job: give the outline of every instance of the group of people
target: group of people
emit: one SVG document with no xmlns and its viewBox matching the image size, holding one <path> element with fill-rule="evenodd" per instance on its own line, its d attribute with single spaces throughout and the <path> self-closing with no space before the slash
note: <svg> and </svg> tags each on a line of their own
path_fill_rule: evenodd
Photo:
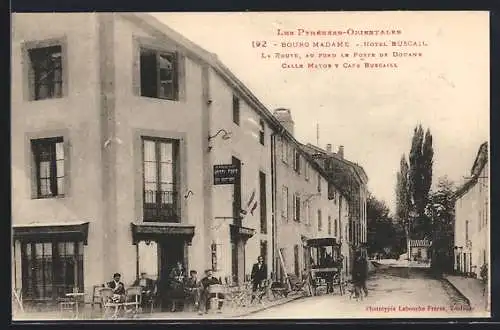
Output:
<svg viewBox="0 0 500 330">
<path fill-rule="evenodd" d="M 356 299 L 363 293 L 368 297 L 368 291 L 366 283 L 368 276 L 368 262 L 365 256 L 358 250 L 355 254 L 353 265 L 352 274 L 352 281 L 354 288 L 354 293 Z"/>
</svg>

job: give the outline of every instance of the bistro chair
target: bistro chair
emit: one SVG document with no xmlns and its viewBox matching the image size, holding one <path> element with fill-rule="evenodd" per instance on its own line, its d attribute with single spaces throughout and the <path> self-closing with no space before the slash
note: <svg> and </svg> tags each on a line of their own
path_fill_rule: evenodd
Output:
<svg viewBox="0 0 500 330">
<path fill-rule="evenodd" d="M 112 300 L 113 294 L 113 290 L 110 288 L 104 287 L 106 288 L 101 288 L 100 293 L 101 298 L 102 300 L 102 304 L 104 308 L 103 318 L 108 318 L 106 317 L 110 316 L 110 318 L 114 319 L 118 318 L 118 315 L 120 308 L 124 306 L 123 303 L 114 303 Z"/>
<path fill-rule="evenodd" d="M 224 299 L 224 295 L 226 292 L 225 288 L 223 285 L 219 284 L 213 284 L 208 287 L 208 293 L 210 297 L 209 299 L 209 303 L 210 309 L 218 309 L 219 305 L 219 302 L 224 302 L 225 298 Z M 211 296 L 214 295 L 213 297 Z"/>
<path fill-rule="evenodd" d="M 127 313 L 132 313 L 133 317 L 136 317 L 139 313 L 141 309 L 142 297 L 142 289 L 139 285 L 134 287 L 130 287 L 126 289 L 126 296 L 125 301 L 123 304 L 124 308 Z M 128 307 L 132 307 L 129 310 Z"/>
</svg>

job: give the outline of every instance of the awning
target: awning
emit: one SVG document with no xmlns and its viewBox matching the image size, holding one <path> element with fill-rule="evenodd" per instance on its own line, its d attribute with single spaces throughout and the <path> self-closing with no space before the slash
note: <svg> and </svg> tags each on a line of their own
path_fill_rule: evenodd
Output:
<svg viewBox="0 0 500 330">
<path fill-rule="evenodd" d="M 239 238 L 245 240 L 245 241 L 252 237 L 255 233 L 255 229 L 249 228 L 244 227 L 232 224 L 230 224 L 230 232 L 231 236 Z"/>
<path fill-rule="evenodd" d="M 316 238 L 308 239 L 306 242 L 307 246 L 312 247 L 331 246 L 337 246 L 339 245 L 335 237 L 326 237 L 322 238 Z"/>
<path fill-rule="evenodd" d="M 87 245 L 88 232 L 89 222 L 68 222 L 66 223 L 39 223 L 21 224 L 13 225 L 13 236 L 14 240 L 29 241 L 49 241 L 53 240 L 62 241 L 83 241 L 84 244 Z"/>
<path fill-rule="evenodd" d="M 158 241 L 165 238 L 169 236 L 175 236 L 184 239 L 190 246 L 193 236 L 194 236 L 195 226 L 186 224 L 178 223 L 152 222 L 147 222 L 135 223 L 131 223 L 133 241 L 134 245 L 140 241 Z"/>
</svg>

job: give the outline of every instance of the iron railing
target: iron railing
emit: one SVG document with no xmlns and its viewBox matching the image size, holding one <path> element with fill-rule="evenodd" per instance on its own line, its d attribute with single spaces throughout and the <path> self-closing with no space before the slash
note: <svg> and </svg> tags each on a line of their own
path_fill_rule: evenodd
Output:
<svg viewBox="0 0 500 330">
<path fill-rule="evenodd" d="M 178 201 L 178 193 L 174 191 L 162 191 L 144 190 L 144 202 L 143 206 L 144 212 L 144 222 L 169 222 L 180 223 L 180 204 Z"/>
</svg>

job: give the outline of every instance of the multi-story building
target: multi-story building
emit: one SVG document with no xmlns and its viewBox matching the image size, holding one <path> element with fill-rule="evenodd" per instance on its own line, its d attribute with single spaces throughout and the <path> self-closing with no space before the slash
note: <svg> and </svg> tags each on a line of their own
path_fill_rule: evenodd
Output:
<svg viewBox="0 0 500 330">
<path fill-rule="evenodd" d="M 303 150 L 302 146 L 294 137 L 294 123 L 289 109 L 276 109 L 273 114 L 282 124 L 285 129 L 274 136 L 273 151 L 273 168 L 275 175 L 274 182 L 276 195 L 275 200 L 276 248 L 281 254 L 276 253 L 274 265 L 279 279 L 283 274 L 280 257 L 282 258 L 287 272 L 300 277 L 310 258 L 304 245 L 305 241 L 310 238 L 325 237 L 334 237 L 339 243 L 343 241 L 343 230 L 349 224 L 341 222 L 347 218 L 347 209 L 342 207 L 343 196 L 339 192 L 328 180 L 328 174 L 308 153 Z M 342 249 L 346 257 L 345 249 Z M 348 268 L 344 267 L 344 271 Z"/>
<path fill-rule="evenodd" d="M 455 206 L 454 251 L 455 260 L 454 263 L 454 269 L 461 273 L 468 274 L 475 273 L 479 279 L 482 265 L 489 263 L 490 248 L 489 236 L 490 238 L 489 223 L 489 176 L 488 145 L 486 141 L 480 147 L 470 172 L 470 176 L 467 180 L 455 193 Z"/>
<path fill-rule="evenodd" d="M 270 239 L 271 208 L 265 202 L 271 199 L 270 124 L 280 125 L 258 100 L 211 54 L 196 46 L 149 15 L 121 13 L 116 14 L 17 14 L 13 16 L 12 63 L 12 123 L 13 285 L 16 289 L 22 287 L 25 298 L 49 299 L 74 286 L 84 289 L 109 279 L 115 271 L 121 273 L 124 282 L 129 283 L 143 270 L 153 277 L 164 278 L 178 260 L 188 269 L 214 268 L 220 277 L 233 275 L 242 280 L 246 264 L 257 258 Z M 234 184 L 215 185 L 213 166 L 220 164 L 237 164 L 237 171 L 232 173 Z M 253 191 L 256 202 L 244 217 L 240 216 Z"/>
<path fill-rule="evenodd" d="M 351 263 L 354 249 L 359 249 L 366 254 L 367 234 L 366 203 L 368 195 L 367 184 L 368 178 L 363 168 L 359 165 L 344 158 L 344 146 L 339 146 L 337 154 L 332 151 L 332 145 L 328 144 L 325 149 L 320 148 L 311 144 L 303 145 L 303 149 L 328 173 L 328 179 L 330 183 L 330 188 L 338 187 L 341 193 L 347 200 L 349 211 L 348 241 L 349 245 Z"/>
<path fill-rule="evenodd" d="M 113 273 L 121 272 L 123 282 L 129 284 L 143 271 L 161 282 L 179 260 L 189 270 L 213 269 L 217 277 L 242 282 L 259 254 L 275 266 L 277 246 L 294 247 L 285 254 L 292 261 L 301 238 L 332 235 L 348 244 L 348 196 L 327 183 L 330 177 L 301 147 L 285 127 L 217 58 L 147 14 L 117 13 L 81 14 L 15 14 L 12 20 L 12 221 L 13 225 L 12 286 L 22 289 L 24 299 L 53 300 L 75 287 L 88 292 L 91 287 L 110 279 Z M 284 163 L 277 145 L 283 140 L 294 151 Z M 286 219 L 282 218 L 282 187 L 288 188 Z"/>
</svg>

